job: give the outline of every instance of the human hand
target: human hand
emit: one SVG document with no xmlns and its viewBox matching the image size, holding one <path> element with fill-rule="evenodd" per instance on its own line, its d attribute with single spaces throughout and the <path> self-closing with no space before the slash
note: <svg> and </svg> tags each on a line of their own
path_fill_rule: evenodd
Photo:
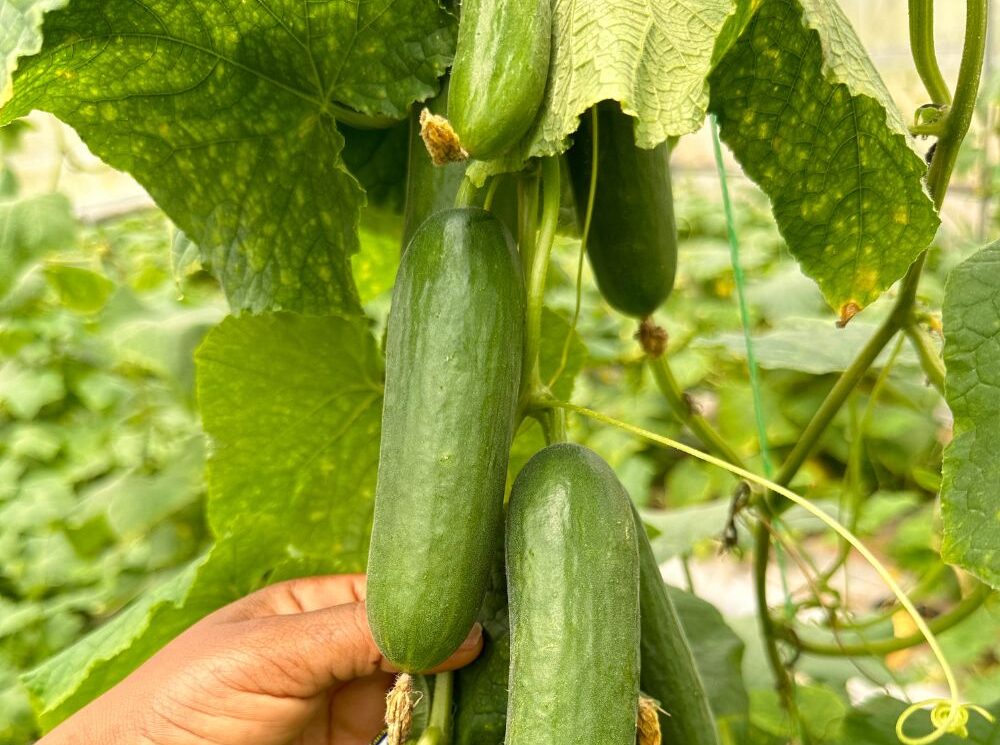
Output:
<svg viewBox="0 0 1000 745">
<path fill-rule="evenodd" d="M 295 580 L 270 586 L 231 604 L 202 619 L 163 648 L 127 678 L 49 733 L 38 745 L 104 745 L 130 743 L 148 745 L 368 745 L 382 728 L 386 693 L 394 678 L 392 666 L 382 657 L 368 629 L 364 599 L 366 583 L 365 575 L 339 575 Z M 463 645 L 439 670 L 453 669 L 472 662 L 482 649 L 481 628 L 476 625 Z"/>
</svg>

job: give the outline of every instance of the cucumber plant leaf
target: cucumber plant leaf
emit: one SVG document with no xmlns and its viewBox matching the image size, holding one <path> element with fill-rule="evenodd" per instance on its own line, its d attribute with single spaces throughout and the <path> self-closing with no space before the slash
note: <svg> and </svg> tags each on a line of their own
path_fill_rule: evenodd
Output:
<svg viewBox="0 0 1000 745">
<path fill-rule="evenodd" d="M 170 581 L 147 594 L 95 632 L 27 674 L 23 680 L 33 698 L 41 725 L 47 730 L 120 680 L 178 633 L 213 610 L 244 595 L 272 579 L 327 572 L 362 571 L 366 563 L 378 452 L 381 397 L 381 361 L 367 321 L 360 317 L 312 317 L 276 314 L 229 318 L 209 333 L 197 355 L 200 399 L 205 429 L 210 438 L 208 517 L 217 541 L 212 549 Z"/>
<path fill-rule="evenodd" d="M 743 641 L 726 623 L 722 615 L 716 607 L 693 594 L 668 585 L 668 591 L 682 625 L 702 681 L 710 682 L 707 690 L 712 710 L 724 742 L 746 742 L 749 714 L 749 699 L 742 672 L 742 663 L 745 646 Z"/>
<path fill-rule="evenodd" d="M 0 107 L 10 98 L 12 87 L 12 78 L 20 57 L 37 53 L 42 45 L 41 27 L 45 12 L 67 5 L 68 0 L 5 0 L 0 6 Z"/>
<path fill-rule="evenodd" d="M 21 58 L 13 79 L 13 95 L 0 112 L 0 126 L 37 109 L 48 110 L 74 127 L 94 153 L 114 167 L 132 173 L 174 221 L 203 250 L 234 308 L 255 311 L 280 308 L 313 313 L 360 310 L 348 262 L 357 249 L 358 216 L 365 194 L 341 158 L 345 140 L 335 121 L 402 120 L 411 102 L 432 95 L 453 51 L 454 19 L 433 0 L 361 0 L 357 3 L 298 3 L 286 0 L 263 3 L 199 0 L 181 4 L 156 0 L 139 5 L 122 0 L 75 0 L 71 5 L 45 15 L 43 44 L 38 54 Z"/>
<path fill-rule="evenodd" d="M 718 117 L 721 135 L 747 173 L 770 197 L 776 222 L 791 252 L 845 323 L 900 278 L 933 237 L 939 221 L 923 182 L 927 165 L 913 149 L 906 125 L 846 17 L 832 0 L 764 0 L 737 42 L 724 54 L 710 76 L 712 112 Z"/>
<path fill-rule="evenodd" d="M 609 3 L 598 0 L 557 0 L 553 5 L 553 34 L 548 83 L 541 109 L 532 128 L 510 155 L 485 163 L 474 164 L 469 175 L 478 182 L 488 174 L 517 169 L 529 158 L 556 154 L 566 149 L 569 136 L 577 129 L 579 116 L 595 103 L 609 98 L 620 101 L 624 112 L 637 117 L 635 136 L 639 147 L 651 148 L 671 137 L 693 132 L 702 125 L 708 105 L 707 80 L 716 39 L 733 9 L 733 0 L 704 0 L 694 5 L 673 0 L 653 4 L 637 0 Z"/>
<path fill-rule="evenodd" d="M 359 317 L 311 317 L 280 313 L 228 319 L 208 335 L 197 353 L 199 402 L 204 426 L 212 444 L 208 470 L 209 494 L 208 512 L 212 526 L 219 532 L 241 514 L 297 514 L 289 535 L 303 553 L 366 550 L 375 485 L 382 396 L 381 359 L 366 319 Z"/>
<path fill-rule="evenodd" d="M 945 335 L 946 397 L 954 418 L 953 439 L 945 449 L 941 498 L 944 535 L 942 557 L 962 567 L 994 587 L 1000 588 L 1000 463 L 997 456 L 1000 451 L 1000 241 L 982 249 L 954 269 L 947 279 L 943 312 Z"/>
</svg>

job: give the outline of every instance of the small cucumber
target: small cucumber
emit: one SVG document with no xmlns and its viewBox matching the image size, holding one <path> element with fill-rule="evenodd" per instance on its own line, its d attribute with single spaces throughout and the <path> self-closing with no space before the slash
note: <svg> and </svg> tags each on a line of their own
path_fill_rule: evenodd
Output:
<svg viewBox="0 0 1000 745">
<path fill-rule="evenodd" d="M 475 661 L 455 672 L 455 690 L 456 710 L 454 724 L 454 745 L 503 745 L 504 740 L 507 705 L 507 689 L 509 676 L 510 644 L 504 553 L 502 544 L 496 553 L 488 587 L 478 619 L 483 628 L 484 649 Z"/>
<path fill-rule="evenodd" d="M 669 296 L 674 284 L 677 260 L 677 236 L 674 216 L 669 164 L 670 150 L 666 142 L 650 150 L 638 148 L 634 140 L 634 119 L 622 112 L 617 102 L 603 101 L 597 105 L 598 135 L 597 181 L 587 249 L 587 253 L 600 291 L 609 304 L 625 314 L 640 318 L 650 315 Z M 577 208 L 578 220 L 582 230 L 587 207 L 593 160 L 593 136 L 592 111 L 584 114 L 567 156 Z"/>
<path fill-rule="evenodd" d="M 434 165 L 420 135 L 420 113 L 425 105 L 433 113 L 443 115 L 446 110 L 449 81 L 444 79 L 440 94 L 423 105 L 415 104 L 409 120 L 409 147 L 404 211 L 403 248 L 407 246 L 415 232 L 429 215 L 440 210 L 453 207 L 456 196 L 465 174 L 467 162 L 455 162 L 439 166 Z"/>
<path fill-rule="evenodd" d="M 551 0 L 465 0 L 462 5 L 448 110 L 448 118 L 455 130 L 463 147 L 474 157 L 483 160 L 497 157 L 517 142 L 529 129 L 543 100 L 548 73 L 551 39 Z"/>
<path fill-rule="evenodd" d="M 551 745 L 555 743 L 584 743 L 588 745 L 635 745 L 639 679 L 639 573 L 635 526 L 629 498 L 611 468 L 595 453 L 577 444 L 560 443 L 541 450 L 525 465 L 512 487 L 507 519 L 506 556 L 511 636 L 511 655 L 506 745 Z"/>
<path fill-rule="evenodd" d="M 406 672 L 423 671 L 445 660 L 465 639 L 481 606 L 497 541 L 502 532 L 505 477 L 514 424 L 523 351 L 524 289 L 519 261 L 510 235 L 498 219 L 482 209 L 466 208 L 437 211 L 418 229 L 403 256 L 393 293 L 386 342 L 386 375 L 380 455 L 368 573 L 367 613 L 373 636 L 387 659 Z"/>
<path fill-rule="evenodd" d="M 644 693 L 657 700 L 666 714 L 660 713 L 660 726 L 665 742 L 689 745 L 719 745 L 718 733 L 707 695 L 674 605 L 669 595 L 640 517 L 633 506 L 633 515 L 638 536 L 640 575 L 641 665 L 640 685 Z"/>
</svg>

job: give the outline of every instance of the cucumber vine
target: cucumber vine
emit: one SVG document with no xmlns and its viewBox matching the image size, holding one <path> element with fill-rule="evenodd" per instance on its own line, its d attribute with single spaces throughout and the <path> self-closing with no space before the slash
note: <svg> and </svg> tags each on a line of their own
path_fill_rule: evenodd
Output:
<svg viewBox="0 0 1000 745">
<path fill-rule="evenodd" d="M 573 412 L 700 459 L 730 473 L 755 487 L 748 506 L 758 514 L 754 534 L 754 581 L 767 656 L 785 705 L 795 718 L 794 681 L 778 646 L 779 640 L 801 653 L 844 656 L 888 653 L 926 642 L 941 668 L 949 693 L 948 699 L 935 699 L 911 705 L 899 718 L 896 733 L 905 745 L 925 745 L 948 733 L 962 734 L 971 711 L 992 720 L 986 709 L 961 702 L 956 679 L 935 635 L 967 618 L 990 596 L 990 588 L 978 584 L 954 609 L 928 623 L 890 573 L 853 532 L 788 487 L 833 420 L 888 344 L 898 338 L 893 359 L 906 339 L 910 341 L 931 384 L 943 391 L 944 365 L 915 315 L 917 290 L 927 251 L 922 252 L 901 281 L 893 309 L 843 372 L 772 479 L 767 477 L 771 465 L 765 456 L 765 477 L 751 472 L 726 440 L 692 407 L 677 384 L 665 355 L 647 354 L 653 377 L 673 413 L 714 455 L 581 406 L 554 399 L 548 390 L 565 366 L 570 342 L 567 336 L 561 364 L 547 386 L 541 385 L 538 375 L 538 342 L 547 263 L 558 200 L 558 161 L 552 157 L 543 161 L 542 189 L 545 196 L 540 230 L 522 222 L 521 246 L 528 261 L 528 338 L 527 410 L 542 422 L 548 442 L 565 439 L 563 424 L 554 429 L 552 412 Z M 844 561 L 848 548 L 855 550 L 873 567 L 917 628 L 914 634 L 881 642 L 823 645 L 800 638 L 789 623 L 775 620 L 767 609 L 766 588 L 776 520 L 791 503 L 815 516 L 837 535 L 843 546 L 833 568 L 820 578 L 821 588 Z M 947 108 L 933 131 L 938 137 L 927 175 L 927 189 L 937 209 L 943 204 L 960 145 L 971 123 L 985 48 L 987 0 L 968 0 L 965 39 L 954 99 L 939 69 L 933 42 L 933 0 L 910 0 L 910 33 L 914 62 L 932 102 Z M 582 261 L 593 209 L 597 143 L 595 114 L 594 169 L 584 225 L 577 282 L 577 301 L 571 328 L 575 329 L 579 316 Z M 911 716 L 929 706 L 933 731 L 919 738 L 906 733 L 905 724 Z M 522 221 L 535 215 L 537 187 L 530 182 L 522 190 Z M 755 403 L 762 453 L 766 453 L 765 431 L 759 399 Z M 875 400 L 892 362 L 877 379 L 871 399 Z M 741 302 L 741 321 L 749 342 L 749 316 Z M 733 217 L 726 200 L 728 230 L 734 243 Z M 738 247 L 733 243 L 734 270 L 739 273 Z M 757 375 L 750 347 L 750 378 Z M 713 131 L 717 157 L 721 155 L 717 135 Z M 871 400 L 861 422 L 871 415 Z M 852 509 L 852 525 L 856 525 L 857 509 Z M 800 728 L 800 737 L 805 743 L 809 736 Z M 719 159 L 720 179 L 726 177 Z"/>
</svg>

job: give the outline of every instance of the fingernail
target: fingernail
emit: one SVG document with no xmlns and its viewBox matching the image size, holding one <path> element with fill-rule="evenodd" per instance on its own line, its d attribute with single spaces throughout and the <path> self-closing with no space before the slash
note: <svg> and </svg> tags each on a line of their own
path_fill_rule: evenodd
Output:
<svg viewBox="0 0 1000 745">
<path fill-rule="evenodd" d="M 466 650 L 474 648 L 480 643 L 482 636 L 482 626 L 477 622 L 472 628 L 469 634 L 459 648 L 462 650 Z"/>
</svg>

